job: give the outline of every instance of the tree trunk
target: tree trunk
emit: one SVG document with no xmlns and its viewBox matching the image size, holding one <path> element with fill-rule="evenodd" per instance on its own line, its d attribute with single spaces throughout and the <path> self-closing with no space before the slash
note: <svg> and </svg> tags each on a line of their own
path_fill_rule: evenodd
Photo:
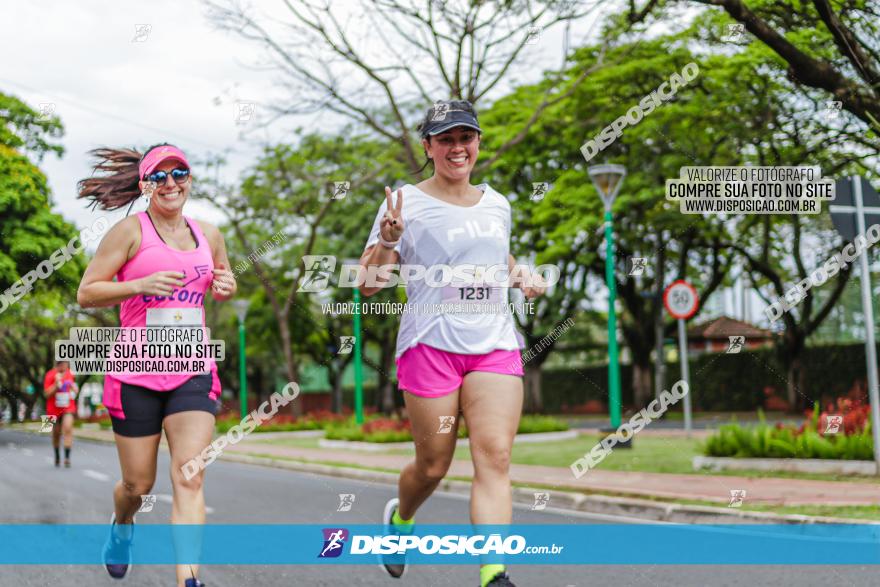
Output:
<svg viewBox="0 0 880 587">
<path fill-rule="evenodd" d="M 664 312 L 662 299 L 665 277 L 665 246 L 661 246 L 661 241 L 665 242 L 661 231 L 660 237 L 655 244 L 655 256 L 657 260 L 657 274 L 655 278 L 656 286 L 653 307 L 654 311 L 655 345 L 655 354 L 654 367 L 655 371 L 654 382 L 654 391 L 655 399 L 659 399 L 665 385 L 666 375 L 666 366 L 664 352 Z"/>
<path fill-rule="evenodd" d="M 640 409 L 648 404 L 652 395 L 651 374 L 651 365 L 648 357 L 634 357 L 632 366 L 633 370 L 633 380 L 634 406 L 636 410 Z"/>
<path fill-rule="evenodd" d="M 394 363 L 396 348 L 396 332 L 394 335 L 387 337 L 383 346 L 381 358 L 381 366 L 384 373 L 389 374 L 384 379 L 382 387 L 379 391 L 381 396 L 381 411 L 386 414 L 390 414 L 396 412 L 396 404 L 395 399 L 396 387 L 390 375 Z"/>
<path fill-rule="evenodd" d="M 541 383 L 541 367 L 533 361 L 527 363 L 524 367 L 524 411 L 530 413 L 539 413 L 543 411 L 543 403 Z"/>
<path fill-rule="evenodd" d="M 343 382 L 344 368 L 340 368 L 337 361 L 333 361 L 334 368 L 333 375 L 331 401 L 331 408 L 334 414 L 341 414 L 343 406 Z"/>
<path fill-rule="evenodd" d="M 795 364 L 796 360 L 792 360 L 789 365 L 787 374 L 786 389 L 786 398 L 789 405 L 789 410 L 793 410 L 795 405 L 796 397 L 795 378 L 797 370 Z"/>
<path fill-rule="evenodd" d="M 282 342 L 282 347 L 285 363 L 286 372 L 288 379 L 288 383 L 293 382 L 298 383 L 298 365 L 292 351 L 291 338 L 288 322 L 285 315 L 285 319 L 279 321 L 279 326 Z M 295 418 L 299 418 L 302 414 L 302 404 L 300 399 L 296 399 L 291 402 L 291 413 Z"/>
<path fill-rule="evenodd" d="M 790 411 L 795 412 L 805 403 L 801 401 L 807 394 L 805 371 L 802 360 L 805 347 L 806 338 L 799 329 L 786 329 L 782 357 L 787 368 L 786 395 Z"/>
<path fill-rule="evenodd" d="M 793 412 L 797 412 L 801 406 L 806 383 L 806 373 L 799 353 L 795 356 L 791 357 L 787 373 L 786 392 L 787 390 L 787 400 L 789 404 L 789 410 Z"/>
<path fill-rule="evenodd" d="M 383 414 L 390 415 L 395 412 L 396 408 L 394 396 L 395 388 L 393 381 L 389 378 L 387 378 L 381 390 L 381 407 Z"/>
</svg>

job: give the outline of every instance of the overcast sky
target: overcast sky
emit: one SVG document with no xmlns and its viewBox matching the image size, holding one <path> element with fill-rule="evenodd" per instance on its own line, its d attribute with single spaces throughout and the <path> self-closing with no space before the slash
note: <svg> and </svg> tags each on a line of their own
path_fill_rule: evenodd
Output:
<svg viewBox="0 0 880 587">
<path fill-rule="evenodd" d="M 257 44 L 213 28 L 207 17 L 205 4 L 196 0 L 114 1 L 82 0 L 66 2 L 0 0 L 4 17 L 0 22 L 0 91 L 15 95 L 36 109 L 44 103 L 59 116 L 65 128 L 63 157 L 47 156 L 40 165 L 48 177 L 57 211 L 82 230 L 99 216 L 74 198 L 76 182 L 91 173 L 87 151 L 101 145 L 139 147 L 166 141 L 180 145 L 192 159 L 231 149 L 227 174 L 231 180 L 254 162 L 259 151 L 258 140 L 284 140 L 286 131 L 298 124 L 307 130 L 315 128 L 315 117 L 292 119 L 273 125 L 271 129 L 242 139 L 243 126 L 234 120 L 235 101 L 253 101 L 260 116 L 260 101 L 278 93 L 276 73 L 252 68 L 265 55 Z M 544 31 L 535 46 L 528 47 L 544 66 L 517 74 L 520 83 L 536 79 L 542 69 L 557 68 L 562 60 L 562 29 Z M 224 217 L 207 204 L 195 200 L 187 205 L 187 214 L 220 224 Z M 281 10 L 276 0 L 266 0 L 256 3 L 261 11 Z M 137 33 L 137 25 L 150 25 L 147 34 Z M 326 129 L 329 117 L 323 115 L 320 120 Z M 125 214 L 119 212 L 111 216 L 114 222 Z"/>
</svg>

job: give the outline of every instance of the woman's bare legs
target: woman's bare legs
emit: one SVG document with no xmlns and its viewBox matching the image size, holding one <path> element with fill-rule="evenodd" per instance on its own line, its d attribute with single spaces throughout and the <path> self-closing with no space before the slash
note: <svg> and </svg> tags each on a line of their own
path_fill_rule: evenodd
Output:
<svg viewBox="0 0 880 587">
<path fill-rule="evenodd" d="M 116 434 L 115 438 L 122 476 L 121 480 L 116 483 L 113 494 L 116 519 L 117 524 L 131 524 L 134 515 L 142 504 L 141 496 L 149 493 L 155 483 L 157 455 L 161 434 L 142 437 L 129 437 Z"/>
<path fill-rule="evenodd" d="M 522 408 L 523 392 L 522 380 L 514 376 L 485 372 L 471 372 L 464 377 L 461 393 L 462 410 L 467 424 L 471 455 L 475 472 L 472 485 L 470 511 L 472 524 L 510 524 L 512 517 L 512 495 L 509 471 L 513 441 L 518 428 Z M 503 567 L 492 565 L 485 568 L 486 582 Z"/>
<path fill-rule="evenodd" d="M 196 456 L 211 443 L 214 431 L 215 419 L 211 413 L 203 411 L 186 411 L 169 415 L 164 419 L 163 424 L 171 455 L 171 479 L 173 491 L 172 524 L 201 525 L 205 523 L 205 502 L 203 490 L 204 470 L 200 471 L 190 479 L 186 479 L 182 470 L 184 464 Z M 199 566 L 183 564 L 176 567 L 179 587 L 184 587 L 185 580 L 197 575 Z"/>
<path fill-rule="evenodd" d="M 402 519 L 411 519 L 422 504 L 433 492 L 446 474 L 453 457 L 457 435 L 459 407 L 458 390 L 445 396 L 434 398 L 425 398 L 405 392 L 404 397 L 411 424 L 416 453 L 415 460 L 407 465 L 402 471 L 399 480 L 399 500 L 398 513 Z M 440 432 L 441 418 L 450 416 L 456 419 L 450 431 Z"/>
</svg>

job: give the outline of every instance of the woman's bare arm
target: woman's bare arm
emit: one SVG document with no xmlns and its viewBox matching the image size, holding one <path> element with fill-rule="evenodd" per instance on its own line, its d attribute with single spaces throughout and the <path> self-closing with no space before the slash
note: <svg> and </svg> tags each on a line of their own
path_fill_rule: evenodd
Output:
<svg viewBox="0 0 880 587">
<path fill-rule="evenodd" d="M 400 254 L 396 250 L 384 246 L 380 244 L 376 244 L 366 249 L 360 259 L 360 265 L 367 270 L 370 266 L 394 264 L 399 264 Z M 358 288 L 364 296 L 368 297 L 380 291 L 384 287 L 369 287 L 362 285 Z"/>
<path fill-rule="evenodd" d="M 231 270 L 224 238 L 218 228 L 211 224 L 203 221 L 197 221 L 211 248 L 212 256 L 215 268 L 212 284 L 212 298 L 217 301 L 225 301 L 233 297 L 237 291 L 237 283 Z"/>
<path fill-rule="evenodd" d="M 116 224 L 101 241 L 94 257 L 83 275 L 77 294 L 77 302 L 84 308 L 113 306 L 140 293 L 137 281 L 114 282 L 113 278 L 121 267 L 128 261 L 131 247 L 140 236 L 139 223 L 136 217 L 130 217 Z"/>
</svg>

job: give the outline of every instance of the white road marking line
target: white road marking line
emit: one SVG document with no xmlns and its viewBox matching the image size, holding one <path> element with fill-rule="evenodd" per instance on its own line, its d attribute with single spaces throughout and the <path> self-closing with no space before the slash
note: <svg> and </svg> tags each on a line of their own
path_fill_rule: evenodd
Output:
<svg viewBox="0 0 880 587">
<path fill-rule="evenodd" d="M 161 502 L 171 504 L 173 503 L 173 496 L 166 494 L 156 494 L 157 502 Z M 206 514 L 210 514 L 214 513 L 215 509 L 207 505 L 205 506 Z"/>
<path fill-rule="evenodd" d="M 94 479 L 99 481 L 106 482 L 110 480 L 109 476 L 103 473 L 89 469 L 82 470 L 84 476 Z"/>
</svg>

